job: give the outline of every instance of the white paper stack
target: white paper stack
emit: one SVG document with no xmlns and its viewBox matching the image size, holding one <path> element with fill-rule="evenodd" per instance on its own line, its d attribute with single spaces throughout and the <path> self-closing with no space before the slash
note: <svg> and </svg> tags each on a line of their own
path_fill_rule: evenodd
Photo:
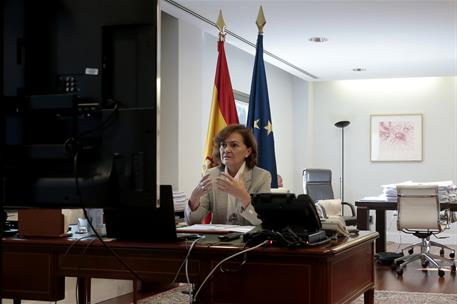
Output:
<svg viewBox="0 0 457 304">
<path fill-rule="evenodd" d="M 447 181 L 424 182 L 420 182 L 406 181 L 401 183 L 393 184 L 382 185 L 383 191 L 383 196 L 387 198 L 387 199 L 392 198 L 397 198 L 397 185 L 438 185 L 438 195 L 440 203 L 451 202 L 457 202 L 457 186 L 450 180 Z"/>
<path fill-rule="evenodd" d="M 440 202 L 443 203 L 453 202 L 455 201 L 456 193 L 456 187 L 453 182 L 453 181 L 449 180 L 447 181 L 438 181 L 434 182 L 418 183 L 416 184 L 423 185 L 437 185 L 438 187 L 438 197 Z"/>
<path fill-rule="evenodd" d="M 174 206 L 175 212 L 180 212 L 184 211 L 185 205 L 187 204 L 188 200 L 186 195 L 184 192 L 174 191 L 173 192 L 173 196 Z"/>
<path fill-rule="evenodd" d="M 394 184 L 388 184 L 380 186 L 383 188 L 383 196 L 387 198 L 388 199 L 392 199 L 397 197 L 397 186 L 400 185 L 411 185 L 416 184 L 411 181 L 407 181 L 403 182 Z"/>
</svg>

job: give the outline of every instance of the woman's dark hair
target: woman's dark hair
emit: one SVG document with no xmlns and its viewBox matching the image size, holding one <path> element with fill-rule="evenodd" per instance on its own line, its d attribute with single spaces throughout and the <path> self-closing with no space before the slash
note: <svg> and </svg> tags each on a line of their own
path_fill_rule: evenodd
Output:
<svg viewBox="0 0 457 304">
<path fill-rule="evenodd" d="M 222 166 L 220 151 L 220 146 L 231 134 L 236 133 L 241 135 L 243 139 L 243 143 L 248 147 L 246 148 L 251 148 L 251 152 L 249 156 L 245 159 L 247 167 L 251 169 L 256 165 L 257 161 L 257 145 L 251 129 L 243 125 L 237 124 L 233 124 L 228 126 L 223 129 L 216 135 L 214 139 L 213 156 L 214 161 L 218 162 Z"/>
</svg>

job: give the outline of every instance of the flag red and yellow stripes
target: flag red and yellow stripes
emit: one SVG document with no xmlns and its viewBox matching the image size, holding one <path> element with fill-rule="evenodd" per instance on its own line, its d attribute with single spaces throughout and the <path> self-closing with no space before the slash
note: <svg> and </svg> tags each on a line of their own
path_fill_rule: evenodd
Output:
<svg viewBox="0 0 457 304">
<path fill-rule="evenodd" d="M 203 171 L 205 172 L 207 169 L 215 166 L 212 156 L 213 152 L 213 140 L 215 135 L 226 126 L 230 124 L 238 124 L 239 122 L 235 104 L 233 92 L 224 47 L 224 41 L 220 40 L 218 43 L 218 56 L 215 80 L 213 91 L 212 101 L 209 120 L 208 129 L 204 153 L 204 162 Z"/>
</svg>

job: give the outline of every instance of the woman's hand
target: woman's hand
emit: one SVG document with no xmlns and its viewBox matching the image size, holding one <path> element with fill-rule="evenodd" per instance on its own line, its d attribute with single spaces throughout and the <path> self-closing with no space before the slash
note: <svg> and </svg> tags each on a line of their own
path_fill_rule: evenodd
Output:
<svg viewBox="0 0 457 304">
<path fill-rule="evenodd" d="M 216 181 L 217 188 L 222 191 L 226 192 L 232 195 L 240 200 L 243 206 L 243 208 L 247 208 L 250 202 L 250 195 L 247 191 L 245 187 L 244 181 L 241 179 L 237 181 L 231 176 L 225 172 L 221 172 Z"/>
<path fill-rule="evenodd" d="M 211 178 L 210 180 L 208 174 L 204 175 L 198 184 L 194 189 L 189 200 L 189 205 L 191 209 L 191 211 L 195 211 L 199 206 L 200 202 L 200 198 L 211 190 L 212 186 Z"/>
</svg>

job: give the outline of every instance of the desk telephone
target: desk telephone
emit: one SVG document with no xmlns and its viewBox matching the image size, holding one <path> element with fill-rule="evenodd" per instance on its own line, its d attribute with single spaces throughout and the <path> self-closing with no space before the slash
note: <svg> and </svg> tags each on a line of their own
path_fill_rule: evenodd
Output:
<svg viewBox="0 0 457 304">
<path fill-rule="evenodd" d="M 347 236 L 351 235 L 350 234 L 347 228 L 343 217 L 341 216 L 332 216 L 321 220 L 322 225 L 322 229 L 326 231 L 326 232 L 335 233 L 338 235 Z"/>
<path fill-rule="evenodd" d="M 336 214 L 328 214 L 324 206 L 318 202 L 316 205 L 316 209 L 319 215 L 320 220 L 323 230 L 330 234 L 334 233 L 334 234 L 348 237 L 350 234 L 346 226 L 344 218 L 340 215 Z"/>
<path fill-rule="evenodd" d="M 259 193 L 255 194 L 251 194 L 251 201 L 256 211 L 258 216 L 262 221 L 262 230 L 255 233 L 245 235 L 245 240 L 249 243 L 258 243 L 264 240 L 271 240 L 273 245 L 280 246 L 296 247 L 306 245 L 316 245 L 328 241 L 325 232 L 321 229 L 322 227 L 315 205 L 311 198 L 305 194 L 296 196 L 292 193 Z"/>
</svg>

